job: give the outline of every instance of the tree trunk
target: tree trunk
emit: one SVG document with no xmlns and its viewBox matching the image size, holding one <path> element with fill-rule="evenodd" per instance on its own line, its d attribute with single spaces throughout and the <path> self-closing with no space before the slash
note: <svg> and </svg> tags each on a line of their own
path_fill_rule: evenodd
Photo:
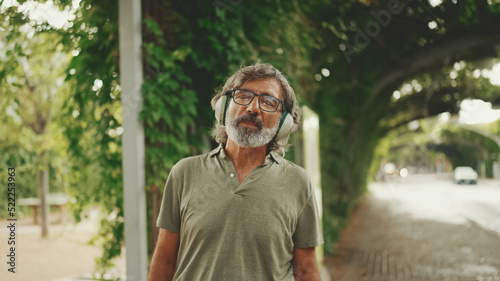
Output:
<svg viewBox="0 0 500 281">
<path fill-rule="evenodd" d="M 160 191 L 157 187 L 157 186 L 153 184 L 150 190 L 151 209 L 150 222 L 150 240 L 151 244 L 150 255 L 154 252 L 159 233 L 159 229 L 156 225 L 156 221 L 158 217 L 162 198 Z"/>
<path fill-rule="evenodd" d="M 331 119 L 321 124 L 321 145 L 322 157 L 321 157 L 323 197 L 323 232 L 325 240 L 325 254 L 331 254 L 334 250 L 334 245 L 337 241 L 341 230 L 347 225 L 352 208 L 358 204 L 367 187 L 369 171 L 374 153 L 380 137 L 379 131 L 376 126 L 376 117 L 372 115 L 368 118 L 364 117 L 341 125 Z"/>
<path fill-rule="evenodd" d="M 39 188 L 40 198 L 41 230 L 41 234 L 42 238 L 46 238 L 48 234 L 49 230 L 49 216 L 50 212 L 49 205 L 47 201 L 49 185 L 49 179 L 48 162 L 45 156 L 46 152 L 44 150 L 40 155 L 40 163 L 41 161 L 40 170 L 40 184 Z"/>
</svg>

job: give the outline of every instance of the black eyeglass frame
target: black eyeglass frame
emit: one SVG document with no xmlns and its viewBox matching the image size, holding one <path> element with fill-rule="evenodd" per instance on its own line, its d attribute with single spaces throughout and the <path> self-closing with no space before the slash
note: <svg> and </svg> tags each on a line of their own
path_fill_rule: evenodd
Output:
<svg viewBox="0 0 500 281">
<path fill-rule="evenodd" d="M 281 104 L 282 109 L 283 107 L 283 101 L 270 95 L 266 94 L 257 94 L 249 90 L 245 89 L 233 89 L 226 92 L 226 95 L 229 95 L 233 100 L 236 104 L 244 106 L 251 104 L 256 96 L 258 96 L 258 102 L 259 108 L 266 112 L 272 113 L 277 111 Z M 261 99 L 260 101 L 261 96 L 266 96 L 277 100 L 279 103 L 276 107 L 276 109 L 272 111 L 267 110 L 263 108 L 262 109 L 261 103 Z M 253 94 L 252 99 L 246 104 L 238 103 L 234 98 L 235 92 L 239 90 L 240 91 L 245 91 L 250 93 Z"/>
</svg>

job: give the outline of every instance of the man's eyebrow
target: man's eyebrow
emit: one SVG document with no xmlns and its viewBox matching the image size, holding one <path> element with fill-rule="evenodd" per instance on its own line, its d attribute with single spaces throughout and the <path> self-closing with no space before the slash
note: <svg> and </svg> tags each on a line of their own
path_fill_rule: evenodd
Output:
<svg viewBox="0 0 500 281">
<path fill-rule="evenodd" d="M 276 96 L 273 95 L 268 92 L 264 92 L 258 95 L 263 95 L 271 97 L 278 99 L 279 99 L 278 96 L 279 98 L 279 93 L 276 94 Z M 252 90 L 243 88 L 238 89 L 240 90 L 249 91 L 249 92 L 254 93 L 256 93 Z"/>
<path fill-rule="evenodd" d="M 258 95 L 264 95 L 273 97 L 273 95 L 272 95 L 267 92 L 264 92 Z M 254 93 L 256 93 L 254 91 L 247 89 L 240 89 L 243 90 L 248 91 Z"/>
<path fill-rule="evenodd" d="M 278 98 L 273 95 L 267 92 L 264 92 L 260 95 L 264 95 L 276 98 Z M 276 95 L 279 96 L 279 94 Z"/>
</svg>

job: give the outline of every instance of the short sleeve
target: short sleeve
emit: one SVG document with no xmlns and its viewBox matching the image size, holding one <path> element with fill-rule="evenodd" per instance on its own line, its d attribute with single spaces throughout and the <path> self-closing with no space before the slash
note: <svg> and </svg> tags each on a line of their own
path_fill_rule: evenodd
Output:
<svg viewBox="0 0 500 281">
<path fill-rule="evenodd" d="M 180 199 L 179 192 L 180 186 L 178 183 L 174 169 L 172 169 L 167 179 L 165 186 L 160 210 L 157 221 L 157 226 L 159 227 L 175 233 L 179 233 L 180 229 Z"/>
<path fill-rule="evenodd" d="M 294 243 L 294 248 L 304 248 L 315 247 L 319 246 L 324 243 L 321 229 L 320 220 L 317 201 L 311 186 L 309 186 L 309 194 L 302 210 L 298 217 L 297 226 L 292 238 Z"/>
</svg>

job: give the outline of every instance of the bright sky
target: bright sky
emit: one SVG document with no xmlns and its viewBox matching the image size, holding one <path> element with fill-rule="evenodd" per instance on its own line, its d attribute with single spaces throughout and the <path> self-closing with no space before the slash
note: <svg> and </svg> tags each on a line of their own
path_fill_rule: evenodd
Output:
<svg viewBox="0 0 500 281">
<path fill-rule="evenodd" d="M 500 63 L 495 65 L 494 65 L 492 69 L 489 73 L 491 83 L 496 85 L 500 86 Z"/>
<path fill-rule="evenodd" d="M 442 2 L 442 0 L 429 0 L 429 3 L 432 4 L 430 5 L 434 7 L 441 4 Z"/>
<path fill-rule="evenodd" d="M 460 123 L 472 124 L 489 123 L 494 121 L 500 119 L 500 110 L 492 109 L 492 105 L 491 103 L 476 99 L 467 99 L 462 101 L 460 106 L 459 119 Z"/>
<path fill-rule="evenodd" d="M 492 109 L 492 105 L 491 103 L 476 99 L 472 100 L 471 99 L 467 99 L 462 102 L 460 106 L 459 119 L 461 123 L 471 124 L 488 123 L 495 121 L 500 119 L 500 109 Z M 495 65 L 494 65 L 491 71 L 487 70 L 481 71 L 481 75 L 489 78 L 491 83 L 495 85 L 500 86 L 500 63 Z"/>
<path fill-rule="evenodd" d="M 21 5 L 15 0 L 5 0 L 0 8 L 0 12 L 4 11 L 5 7 L 14 6 L 19 6 L 19 11 L 23 12 L 28 13 L 30 19 L 35 21 L 39 23 L 47 22 L 55 28 L 59 28 L 68 27 L 70 23 L 68 22 L 74 19 L 74 13 L 80 2 L 80 0 L 73 0 L 73 9 L 70 10 L 69 6 L 62 11 L 55 7 L 52 0 L 49 0 L 44 3 L 36 2 L 32 1 L 28 1 Z"/>
</svg>

